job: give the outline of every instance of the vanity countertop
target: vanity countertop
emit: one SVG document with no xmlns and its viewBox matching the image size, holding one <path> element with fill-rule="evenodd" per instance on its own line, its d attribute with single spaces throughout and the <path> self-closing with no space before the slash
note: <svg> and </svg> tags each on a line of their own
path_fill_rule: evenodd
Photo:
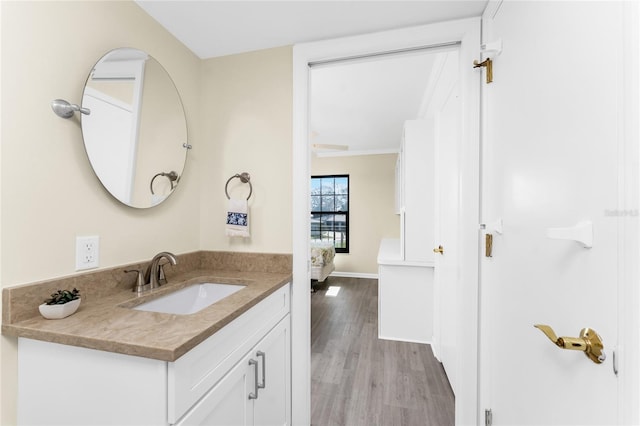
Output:
<svg viewBox="0 0 640 426">
<path fill-rule="evenodd" d="M 36 315 L 12 321 L 9 314 L 3 312 L 2 332 L 6 335 L 40 340 L 167 361 L 174 361 L 291 280 L 291 274 L 287 272 L 242 271 L 206 268 L 190 270 L 171 276 L 168 284 L 140 296 L 132 292 L 130 287 L 114 289 L 110 294 L 83 298 L 78 311 L 69 317 L 58 320 L 48 320 Z M 130 308 L 183 287 L 199 282 L 213 282 L 233 284 L 246 284 L 245 288 L 194 314 L 180 315 L 135 310 Z M 12 296 L 5 291 L 2 299 Z M 36 312 L 38 303 L 34 302 Z M 3 300 L 4 308 L 7 302 Z"/>
</svg>

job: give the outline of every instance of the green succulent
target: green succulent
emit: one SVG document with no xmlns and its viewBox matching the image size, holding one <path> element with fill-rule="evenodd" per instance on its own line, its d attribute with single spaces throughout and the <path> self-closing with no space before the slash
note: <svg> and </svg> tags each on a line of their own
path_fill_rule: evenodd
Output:
<svg viewBox="0 0 640 426">
<path fill-rule="evenodd" d="M 66 290 L 57 290 L 55 293 L 51 294 L 51 298 L 45 300 L 45 304 L 50 305 L 66 304 L 67 303 L 77 299 L 80 297 L 80 291 L 74 287 L 72 291 Z"/>
</svg>

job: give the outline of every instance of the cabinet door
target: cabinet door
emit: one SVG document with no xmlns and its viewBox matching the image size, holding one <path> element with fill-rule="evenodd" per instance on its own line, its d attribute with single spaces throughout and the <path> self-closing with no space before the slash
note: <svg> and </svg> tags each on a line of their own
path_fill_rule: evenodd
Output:
<svg viewBox="0 0 640 426">
<path fill-rule="evenodd" d="M 434 142 L 433 134 L 434 130 L 433 119 L 426 120 L 410 120 L 405 122 L 403 146 L 403 166 L 404 231 L 402 235 L 404 250 L 404 260 L 410 262 L 426 262 L 433 261 L 432 247 L 434 240 Z"/>
<path fill-rule="evenodd" d="M 227 426 L 247 426 L 253 424 L 252 404 L 248 397 L 249 393 L 254 391 L 254 372 L 255 366 L 248 364 L 249 356 L 247 356 L 226 374 L 224 378 L 205 395 L 176 425 L 184 426 L 188 425 Z"/>
<path fill-rule="evenodd" d="M 256 347 L 251 356 L 258 361 L 259 380 L 261 387 L 258 392 L 258 398 L 254 400 L 254 425 L 282 426 L 290 424 L 290 318 L 288 314 Z"/>
<path fill-rule="evenodd" d="M 290 424 L 290 316 L 287 315 L 240 361 L 175 425 L 182 426 L 204 426 L 275 425 L 282 426 Z M 257 399 L 249 399 L 249 395 L 257 393 Z"/>
<path fill-rule="evenodd" d="M 400 151 L 397 156 L 395 168 L 395 205 L 394 212 L 399 215 L 404 206 L 404 197 L 403 190 L 404 192 L 403 173 L 403 165 L 402 167 L 403 156 L 402 145 Z"/>
</svg>

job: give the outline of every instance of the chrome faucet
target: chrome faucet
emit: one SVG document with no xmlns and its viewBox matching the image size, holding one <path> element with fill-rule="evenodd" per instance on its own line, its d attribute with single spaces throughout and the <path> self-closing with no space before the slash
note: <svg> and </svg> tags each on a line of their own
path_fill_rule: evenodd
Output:
<svg viewBox="0 0 640 426">
<path fill-rule="evenodd" d="M 163 268 L 164 264 L 161 265 L 160 262 L 163 258 L 167 259 L 171 265 L 177 265 L 177 260 L 175 255 L 169 252 L 160 252 L 153 257 L 149 266 L 145 274 L 145 283 L 149 285 L 149 289 L 153 289 L 158 287 L 162 284 L 166 284 L 166 279 Z"/>
</svg>

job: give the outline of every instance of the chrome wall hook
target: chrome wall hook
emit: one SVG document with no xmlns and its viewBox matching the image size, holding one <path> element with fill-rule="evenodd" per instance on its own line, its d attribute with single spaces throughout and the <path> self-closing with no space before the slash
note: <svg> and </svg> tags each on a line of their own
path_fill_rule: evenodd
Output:
<svg viewBox="0 0 640 426">
<path fill-rule="evenodd" d="M 65 100 L 61 99 L 56 99 L 51 102 L 51 107 L 55 114 L 62 118 L 68 119 L 72 117 L 76 111 L 78 111 L 83 114 L 88 115 L 90 114 L 90 109 L 86 108 L 83 108 L 76 104 L 71 104 Z"/>
</svg>

